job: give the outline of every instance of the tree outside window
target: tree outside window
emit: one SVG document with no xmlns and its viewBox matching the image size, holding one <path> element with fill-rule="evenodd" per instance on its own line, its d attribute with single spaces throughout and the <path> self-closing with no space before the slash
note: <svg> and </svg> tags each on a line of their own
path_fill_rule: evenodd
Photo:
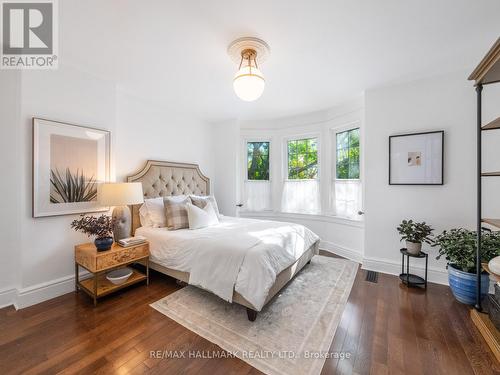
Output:
<svg viewBox="0 0 500 375">
<path fill-rule="evenodd" d="M 360 163 L 359 159 L 360 153 L 359 132 L 359 128 L 357 128 L 336 134 L 336 179 L 360 179 Z"/>
<path fill-rule="evenodd" d="M 288 148 L 288 179 L 296 180 L 313 179 L 317 179 L 318 171 L 318 161 L 317 138 L 310 138 L 308 139 L 291 140 L 287 142 Z"/>
<path fill-rule="evenodd" d="M 269 142 L 247 142 L 247 176 L 248 180 L 269 180 Z"/>
</svg>

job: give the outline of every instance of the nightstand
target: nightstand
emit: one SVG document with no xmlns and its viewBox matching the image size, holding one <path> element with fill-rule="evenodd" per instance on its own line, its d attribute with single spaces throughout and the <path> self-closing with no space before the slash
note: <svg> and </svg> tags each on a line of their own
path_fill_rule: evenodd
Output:
<svg viewBox="0 0 500 375">
<path fill-rule="evenodd" d="M 120 289 L 145 280 L 147 285 L 149 285 L 149 243 L 142 244 L 128 247 L 122 247 L 114 243 L 110 250 L 98 252 L 92 242 L 75 246 L 75 287 L 76 291 L 81 290 L 88 294 L 94 300 L 94 307 L 97 303 L 97 299 Z M 119 285 L 115 285 L 106 279 L 106 273 L 114 269 L 124 267 L 133 263 L 138 263 L 143 264 L 146 268 L 145 274 L 135 269 L 132 274 L 125 283 Z M 82 267 L 94 275 L 91 277 L 80 280 L 79 275 L 79 268 Z"/>
</svg>

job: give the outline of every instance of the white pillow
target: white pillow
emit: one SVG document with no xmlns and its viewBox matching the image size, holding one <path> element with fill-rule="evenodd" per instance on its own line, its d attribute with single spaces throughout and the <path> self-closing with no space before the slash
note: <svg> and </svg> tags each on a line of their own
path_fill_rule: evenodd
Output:
<svg viewBox="0 0 500 375">
<path fill-rule="evenodd" d="M 145 204 L 142 204 L 139 210 L 139 213 L 140 223 L 142 227 L 153 227 L 153 222 L 150 220 L 147 208 Z"/>
<path fill-rule="evenodd" d="M 144 200 L 144 205 L 147 211 L 147 216 L 150 222 L 152 227 L 166 227 L 166 217 L 164 204 L 162 196 L 157 198 L 147 199 Z"/>
<path fill-rule="evenodd" d="M 217 202 L 214 195 L 206 196 L 189 195 L 191 200 L 194 205 L 200 208 L 204 208 L 206 206 L 207 202 L 211 203 L 216 214 L 219 219 L 221 215 L 219 211 Z"/>
<path fill-rule="evenodd" d="M 219 220 L 215 211 L 211 203 L 209 201 L 203 209 L 200 208 L 190 203 L 186 203 L 187 214 L 188 212 L 189 229 L 197 229 L 214 225 L 219 223 Z"/>
</svg>

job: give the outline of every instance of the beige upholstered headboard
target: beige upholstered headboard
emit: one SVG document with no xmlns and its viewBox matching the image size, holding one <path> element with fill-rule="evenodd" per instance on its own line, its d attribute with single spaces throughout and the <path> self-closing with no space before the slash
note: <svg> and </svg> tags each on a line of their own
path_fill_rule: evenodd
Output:
<svg viewBox="0 0 500 375">
<path fill-rule="evenodd" d="M 209 178 L 202 174 L 197 164 L 193 164 L 148 160 L 143 168 L 135 174 L 127 177 L 127 182 L 142 182 L 144 198 L 147 199 L 167 196 L 182 195 L 210 195 L 210 182 Z M 131 205 L 132 217 L 132 234 L 140 225 L 139 210 L 141 205 Z"/>
</svg>

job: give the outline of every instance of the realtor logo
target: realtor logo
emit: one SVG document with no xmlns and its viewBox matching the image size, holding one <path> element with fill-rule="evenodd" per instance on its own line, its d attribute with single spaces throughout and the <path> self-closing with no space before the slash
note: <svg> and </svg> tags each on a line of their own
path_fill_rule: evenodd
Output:
<svg viewBox="0 0 500 375">
<path fill-rule="evenodd" d="M 57 69 L 58 58 L 57 53 L 57 4 L 55 0 L 23 1 L 9 0 L 1 0 L 1 18 L 2 24 L 1 31 L 2 51 L 0 68 L 5 69 Z"/>
</svg>

